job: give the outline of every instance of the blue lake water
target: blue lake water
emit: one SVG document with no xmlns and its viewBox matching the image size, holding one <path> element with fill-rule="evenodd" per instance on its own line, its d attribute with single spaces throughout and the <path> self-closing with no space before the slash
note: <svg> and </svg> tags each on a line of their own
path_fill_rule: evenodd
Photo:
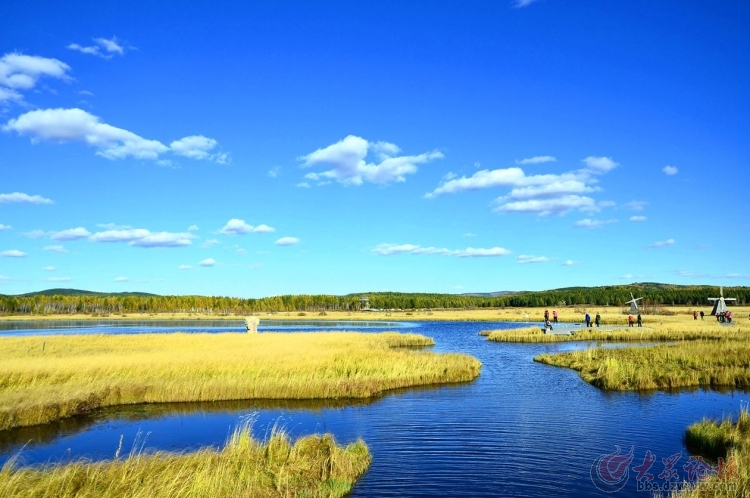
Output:
<svg viewBox="0 0 750 498">
<path fill-rule="evenodd" d="M 221 447 L 232 429 L 246 420 L 252 420 L 254 433 L 262 439 L 277 426 L 294 436 L 331 431 L 341 443 L 364 439 L 374 457 L 371 467 L 355 486 L 351 496 L 603 496 L 591 479 L 592 464 L 601 456 L 614 453 L 618 445 L 624 454 L 633 449 L 633 458 L 623 479 L 624 487 L 612 496 L 651 496 L 638 490 L 634 466 L 642 463 L 648 450 L 657 459 L 649 471 L 657 484 L 667 483 L 664 459 L 680 454 L 674 466 L 678 480 L 686 479 L 689 454 L 682 441 L 686 426 L 705 417 L 735 415 L 750 396 L 745 392 L 685 391 L 677 393 L 606 393 L 582 381 L 575 371 L 534 363 L 531 358 L 542 352 L 567 351 L 596 344 L 565 343 L 546 345 L 493 343 L 477 335 L 480 330 L 515 327 L 519 324 L 470 322 L 366 323 L 323 325 L 324 330 L 398 331 L 418 333 L 435 338 L 434 352 L 466 352 L 483 362 L 481 377 L 470 383 L 395 391 L 371 400 L 337 400 L 317 402 L 271 401 L 144 405 L 104 410 L 87 417 L 69 419 L 48 425 L 0 432 L 0 465 L 19 450 L 22 463 L 30 464 L 81 458 L 112 459 L 122 436 L 124 451 L 136 447 L 182 451 L 207 446 Z M 115 327 L 109 322 L 86 322 L 78 328 L 71 326 L 61 330 L 21 329 L 0 331 L 0 336 L 51 333 L 139 333 L 161 331 L 227 332 L 240 330 L 243 324 L 167 322 L 168 327 L 150 322 Z M 262 320 L 260 330 L 292 332 L 322 329 L 318 323 L 272 323 Z"/>
</svg>

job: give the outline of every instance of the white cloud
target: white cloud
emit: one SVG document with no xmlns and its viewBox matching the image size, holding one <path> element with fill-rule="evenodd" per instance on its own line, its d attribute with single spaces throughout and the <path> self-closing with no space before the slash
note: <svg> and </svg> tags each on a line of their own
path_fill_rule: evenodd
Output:
<svg viewBox="0 0 750 498">
<path fill-rule="evenodd" d="M 190 265 L 186 265 L 182 264 L 184 265 L 179 265 L 178 269 L 181 270 L 188 270 L 194 268 Z"/>
<path fill-rule="evenodd" d="M 301 188 L 311 188 L 310 184 L 307 182 L 300 182 L 295 185 L 295 186 Z"/>
<path fill-rule="evenodd" d="M 12 229 L 12 226 L 8 225 L 0 224 L 0 231 L 8 230 Z"/>
<path fill-rule="evenodd" d="M 376 254 L 385 256 L 408 253 L 414 255 L 441 255 L 458 257 L 463 258 L 504 256 L 510 254 L 510 251 L 502 247 L 484 248 L 477 248 L 469 247 L 465 249 L 452 250 L 445 248 L 427 247 L 411 244 L 394 244 L 382 243 L 375 247 L 372 251 Z"/>
<path fill-rule="evenodd" d="M 668 176 L 673 176 L 677 174 L 678 172 L 678 168 L 673 166 L 667 165 L 661 170 Z"/>
<path fill-rule="evenodd" d="M 580 265 L 581 263 L 569 259 L 567 260 L 560 265 L 562 266 L 573 266 Z"/>
<path fill-rule="evenodd" d="M 47 266 L 42 269 L 45 271 L 56 271 L 56 267 L 52 266 Z"/>
<path fill-rule="evenodd" d="M 405 175 L 417 173 L 417 165 L 445 157 L 440 151 L 434 151 L 414 156 L 396 156 L 401 150 L 393 144 L 385 142 L 370 142 L 358 136 L 350 135 L 341 141 L 303 156 L 298 159 L 304 162 L 303 167 L 324 166 L 332 166 L 332 169 L 318 173 L 309 173 L 305 175 L 305 179 L 316 181 L 334 180 L 345 185 L 360 185 L 366 182 L 381 184 L 405 181 Z M 378 156 L 379 163 L 368 163 L 365 158 L 371 150 Z"/>
<path fill-rule="evenodd" d="M 50 246 L 46 246 L 42 249 L 45 251 L 60 253 L 67 253 L 68 251 L 61 245 L 54 245 Z"/>
<path fill-rule="evenodd" d="M 554 215 L 562 215 L 573 209 L 595 209 L 595 200 L 589 197 L 574 195 L 567 195 L 562 197 L 549 199 L 536 199 L 506 203 L 494 209 L 495 212 L 512 212 L 535 213 L 541 216 Z"/>
<path fill-rule="evenodd" d="M 31 90 L 43 76 L 65 80 L 70 79 L 67 73 L 70 69 L 68 65 L 58 60 L 36 56 L 32 56 L 16 53 L 9 53 L 0 58 L 0 103 L 12 101 L 22 102 L 23 98 L 19 90 Z"/>
<path fill-rule="evenodd" d="M 98 149 L 96 154 L 109 159 L 121 159 L 131 156 L 135 158 L 156 160 L 160 154 L 170 150 L 165 145 L 158 141 L 145 139 L 129 131 L 109 125 L 100 121 L 98 117 L 78 108 L 71 109 L 50 109 L 30 111 L 10 121 L 3 127 L 3 131 L 14 131 L 21 135 L 30 135 L 34 139 L 39 139 L 63 142 L 72 141 L 81 141 Z"/>
<path fill-rule="evenodd" d="M 300 239 L 295 237 L 283 237 L 276 240 L 275 245 L 280 246 L 289 246 L 298 244 L 300 241 Z"/>
<path fill-rule="evenodd" d="M 221 243 L 216 239 L 208 239 L 210 240 L 206 240 L 202 245 L 203 248 L 209 248 L 219 244 Z"/>
<path fill-rule="evenodd" d="M 226 224 L 219 232 L 225 234 L 238 235 L 250 233 L 253 229 L 253 226 L 248 224 L 243 220 L 239 219 L 230 219 Z"/>
<path fill-rule="evenodd" d="M 94 38 L 95 45 L 89 46 L 85 46 L 75 43 L 69 44 L 66 48 L 90 55 L 94 55 L 106 59 L 111 59 L 113 54 L 124 55 L 126 47 L 119 42 L 115 36 L 111 39 L 99 38 Z"/>
<path fill-rule="evenodd" d="M 185 137 L 170 144 L 170 148 L 175 154 L 197 160 L 208 160 L 217 162 L 221 164 L 228 164 L 230 160 L 228 153 L 210 153 L 218 144 L 217 140 L 200 135 Z"/>
<path fill-rule="evenodd" d="M 127 277 L 123 277 L 121 276 L 122 277 L 117 277 L 113 280 L 116 282 L 128 282 L 131 280 Z"/>
<path fill-rule="evenodd" d="M 276 232 L 274 228 L 264 224 L 262 224 L 253 228 L 253 233 L 269 233 Z"/>
<path fill-rule="evenodd" d="M 188 227 L 188 231 L 191 232 L 200 230 L 198 229 L 200 228 L 196 225 L 192 225 Z"/>
<path fill-rule="evenodd" d="M 523 255 L 519 255 L 517 258 L 517 262 L 521 264 L 539 263 L 548 262 L 549 258 L 545 256 Z"/>
<path fill-rule="evenodd" d="M 20 258 L 25 257 L 28 255 L 27 254 L 19 250 L 5 250 L 7 251 L 0 252 L 0 256 L 5 257 L 9 257 Z"/>
<path fill-rule="evenodd" d="M 94 242 L 127 243 L 132 246 L 147 248 L 163 248 L 180 247 L 191 245 L 195 236 L 191 233 L 151 232 L 145 229 L 116 229 L 95 233 L 88 238 Z"/>
<path fill-rule="evenodd" d="M 583 181 L 575 180 L 556 180 L 543 185 L 536 185 L 512 189 L 509 194 L 498 199 L 498 201 L 503 201 L 509 199 L 519 200 L 540 198 L 541 197 L 558 197 L 563 195 L 589 193 L 601 190 L 597 187 L 592 187 L 587 185 Z"/>
<path fill-rule="evenodd" d="M 548 162 L 555 162 L 558 160 L 553 156 L 546 155 L 548 156 L 535 156 L 530 158 L 526 158 L 522 160 L 516 160 L 515 163 L 519 165 L 536 164 L 540 164 Z"/>
<path fill-rule="evenodd" d="M 2 129 L 7 132 L 14 131 L 20 135 L 31 135 L 32 141 L 45 140 L 60 142 L 76 141 L 85 143 L 97 149 L 96 155 L 112 160 L 130 157 L 138 159 L 157 160 L 161 154 L 171 151 L 176 154 L 195 159 L 208 159 L 223 163 L 228 161 L 228 154 L 209 154 L 208 151 L 217 145 L 215 140 L 201 136 L 186 137 L 173 143 L 168 147 L 159 141 L 146 139 L 130 131 L 103 123 L 100 118 L 78 108 L 67 109 L 57 108 L 31 111 L 9 121 Z"/>
<path fill-rule="evenodd" d="M 71 277 L 52 277 L 47 279 L 46 280 L 46 281 L 51 282 L 67 282 L 72 280 Z"/>
<path fill-rule="evenodd" d="M 598 174 L 606 173 L 615 168 L 620 164 L 608 157 L 603 157 L 589 156 L 581 161 L 586 164 L 587 168 L 585 168 L 593 173 Z"/>
<path fill-rule="evenodd" d="M 515 0 L 514 7 L 517 8 L 523 8 L 528 6 L 534 3 L 539 0 Z"/>
<path fill-rule="evenodd" d="M 205 267 L 211 267 L 215 266 L 216 262 L 217 261 L 212 258 L 208 258 L 199 262 L 199 265 Z"/>
<path fill-rule="evenodd" d="M 462 237 L 476 237 L 477 235 L 471 232 L 467 232 L 467 233 L 462 234 Z"/>
<path fill-rule="evenodd" d="M 56 241 L 72 241 L 82 239 L 87 237 L 91 235 L 89 231 L 82 227 L 78 227 L 71 229 L 64 230 L 57 232 L 53 232 L 50 237 L 52 239 Z"/>
<path fill-rule="evenodd" d="M 638 201 L 634 200 L 624 204 L 624 208 L 634 211 L 642 211 L 647 204 L 648 206 L 648 201 Z"/>
<path fill-rule="evenodd" d="M 635 215 L 629 218 L 629 221 L 636 222 L 642 222 L 647 220 L 647 216 Z"/>
<path fill-rule="evenodd" d="M 683 270 L 679 270 L 675 272 L 675 274 L 681 277 L 692 277 L 705 276 L 707 275 L 701 274 L 700 274 L 694 271 Z"/>
<path fill-rule="evenodd" d="M 725 278 L 742 279 L 746 279 L 750 278 L 750 275 L 738 273 L 730 273 L 719 276 L 718 278 Z"/>
<path fill-rule="evenodd" d="M 607 224 L 615 223 L 619 220 L 614 219 L 604 220 L 599 220 L 586 218 L 578 221 L 574 225 L 575 227 L 582 228 L 586 228 L 590 229 L 599 228 Z"/>
<path fill-rule="evenodd" d="M 273 227 L 263 224 L 256 226 L 247 224 L 244 220 L 238 219 L 231 219 L 226 224 L 219 232 L 224 234 L 235 235 L 241 235 L 249 233 L 270 233 L 276 231 Z"/>
<path fill-rule="evenodd" d="M 663 241 L 657 241 L 649 245 L 648 247 L 653 247 L 657 248 L 660 247 L 664 247 L 672 245 L 676 242 L 675 241 L 674 239 L 670 238 L 670 239 Z"/>
<path fill-rule="evenodd" d="M 6 194 L 0 194 L 0 204 L 11 203 L 36 204 L 53 204 L 53 201 L 47 198 L 45 198 L 39 195 L 29 195 L 25 193 L 17 192 Z"/>
<path fill-rule="evenodd" d="M 281 170 L 281 166 L 274 166 L 267 172 L 267 176 L 271 177 L 272 178 L 276 178 L 279 174 Z"/>
</svg>

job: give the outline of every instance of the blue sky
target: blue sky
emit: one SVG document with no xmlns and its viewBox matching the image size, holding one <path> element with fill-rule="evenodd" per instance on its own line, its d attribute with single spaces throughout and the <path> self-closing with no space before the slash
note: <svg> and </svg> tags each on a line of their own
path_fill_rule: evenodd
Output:
<svg viewBox="0 0 750 498">
<path fill-rule="evenodd" d="M 453 293 L 543 289 L 653 281 L 683 284 L 750 285 L 748 195 L 750 156 L 750 5 L 747 1 L 538 0 L 367 2 L 194 2 L 177 8 L 171 3 L 8 1 L 0 3 L 0 293 L 13 294 L 60 286 L 93 290 L 260 297 L 277 294 L 389 291 Z"/>
</svg>

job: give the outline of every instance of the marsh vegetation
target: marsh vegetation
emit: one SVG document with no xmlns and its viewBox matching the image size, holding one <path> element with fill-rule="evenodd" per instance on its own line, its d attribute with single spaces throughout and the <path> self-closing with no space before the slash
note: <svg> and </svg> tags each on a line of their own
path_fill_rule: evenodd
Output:
<svg viewBox="0 0 750 498">
<path fill-rule="evenodd" d="M 196 334 L 93 335 L 0 338 L 0 429 L 41 424 L 69 416 L 87 413 L 102 407 L 126 404 L 251 399 L 296 399 L 367 398 L 391 389 L 415 386 L 470 381 L 479 375 L 481 362 L 466 354 L 439 354 L 412 348 L 434 344 L 432 339 L 414 334 L 336 332 L 332 333 Z"/>
</svg>

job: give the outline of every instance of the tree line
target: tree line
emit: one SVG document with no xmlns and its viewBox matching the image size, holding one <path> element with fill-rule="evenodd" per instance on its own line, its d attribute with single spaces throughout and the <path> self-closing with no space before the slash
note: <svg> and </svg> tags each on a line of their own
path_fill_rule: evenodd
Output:
<svg viewBox="0 0 750 498">
<path fill-rule="evenodd" d="M 712 286 L 681 286 L 662 284 L 640 284 L 623 286 L 589 287 L 575 287 L 543 291 L 510 293 L 497 296 L 416 293 L 377 292 L 339 296 L 331 295 L 285 295 L 260 298 L 243 298 L 212 296 L 62 295 L 0 296 L 0 314 L 71 314 L 156 313 L 201 313 L 221 315 L 242 315 L 261 312 L 290 312 L 357 311 L 367 307 L 371 309 L 456 309 L 522 307 L 552 307 L 593 305 L 600 306 L 625 306 L 632 296 L 644 298 L 638 302 L 640 306 L 673 305 L 688 305 L 707 308 L 712 305 L 707 298 L 719 296 L 719 288 Z M 750 287 L 728 287 L 724 289 L 724 297 L 735 297 L 740 305 L 750 303 Z"/>
</svg>

